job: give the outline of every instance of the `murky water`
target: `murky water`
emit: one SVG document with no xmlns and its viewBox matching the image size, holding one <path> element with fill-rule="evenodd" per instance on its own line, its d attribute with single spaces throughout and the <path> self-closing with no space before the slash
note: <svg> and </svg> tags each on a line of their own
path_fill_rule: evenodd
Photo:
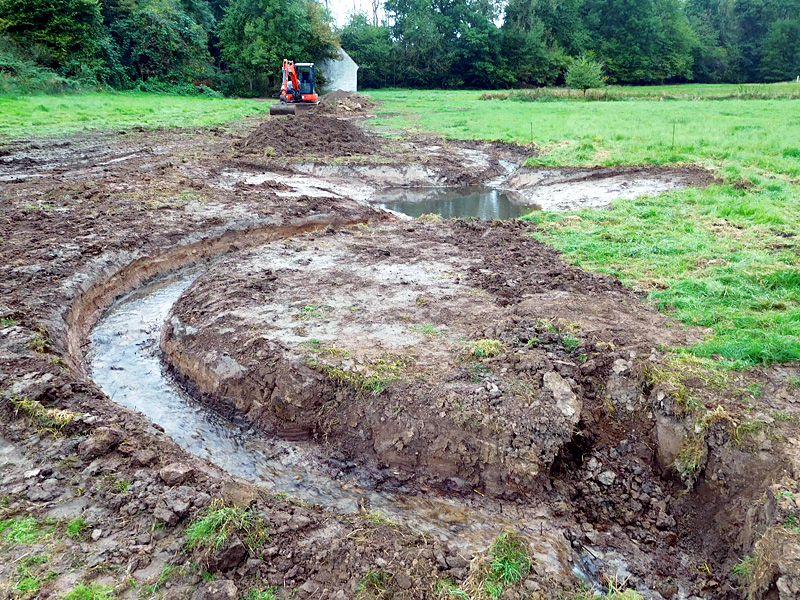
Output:
<svg viewBox="0 0 800 600">
<path fill-rule="evenodd" d="M 462 187 L 428 188 L 404 188 L 390 189 L 376 194 L 375 199 L 380 207 L 402 213 L 415 218 L 425 214 L 438 214 L 444 219 L 474 217 L 484 220 L 511 219 L 518 218 L 539 207 L 522 205 L 512 193 L 482 186 L 466 186 Z"/>
<path fill-rule="evenodd" d="M 505 528 L 513 527 L 544 533 L 541 559 L 557 563 L 557 552 L 545 541 L 548 535 L 560 535 L 553 532 L 545 509 L 498 503 L 490 507 L 472 505 L 466 500 L 433 496 L 386 493 L 363 487 L 354 481 L 334 478 L 314 455 L 312 443 L 300 443 L 266 438 L 244 427 L 228 421 L 193 400 L 165 373 L 159 350 L 160 332 L 172 306 L 200 273 L 183 273 L 179 278 L 152 284 L 122 299 L 98 322 L 91 334 L 91 346 L 87 359 L 90 376 L 112 400 L 130 409 L 141 412 L 164 429 L 166 434 L 191 453 L 213 462 L 230 473 L 262 485 L 274 491 L 285 491 L 297 498 L 345 512 L 358 511 L 363 504 L 391 519 L 408 524 L 413 528 L 472 549 L 483 549 Z"/>
</svg>

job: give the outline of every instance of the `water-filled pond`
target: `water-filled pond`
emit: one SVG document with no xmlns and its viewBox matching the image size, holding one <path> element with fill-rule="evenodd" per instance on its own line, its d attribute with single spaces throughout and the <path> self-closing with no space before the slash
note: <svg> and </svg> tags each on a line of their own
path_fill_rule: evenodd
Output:
<svg viewBox="0 0 800 600">
<path fill-rule="evenodd" d="M 539 207 L 521 204 L 513 193 L 482 186 L 464 186 L 462 187 L 430 188 L 399 188 L 386 190 L 377 195 L 376 199 L 380 207 L 405 214 L 415 218 L 425 214 L 437 214 L 444 219 L 473 217 L 485 220 L 510 219 L 518 218 Z"/>
</svg>

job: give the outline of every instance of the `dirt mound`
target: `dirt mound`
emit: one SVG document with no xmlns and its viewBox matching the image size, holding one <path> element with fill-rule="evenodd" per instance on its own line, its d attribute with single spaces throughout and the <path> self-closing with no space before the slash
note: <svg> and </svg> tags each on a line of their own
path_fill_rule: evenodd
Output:
<svg viewBox="0 0 800 600">
<path fill-rule="evenodd" d="M 263 123 L 242 142 L 238 144 L 241 149 L 271 151 L 272 156 L 295 156 L 309 154 L 336 156 L 350 156 L 375 152 L 380 149 L 380 143 L 367 135 L 352 123 L 331 117 L 312 115 L 271 118 Z"/>
<path fill-rule="evenodd" d="M 355 94 L 339 90 L 337 90 L 324 95 L 320 99 L 320 105 L 317 112 L 332 114 L 351 114 L 368 113 L 376 107 L 376 103 L 367 96 L 359 94 Z"/>
</svg>

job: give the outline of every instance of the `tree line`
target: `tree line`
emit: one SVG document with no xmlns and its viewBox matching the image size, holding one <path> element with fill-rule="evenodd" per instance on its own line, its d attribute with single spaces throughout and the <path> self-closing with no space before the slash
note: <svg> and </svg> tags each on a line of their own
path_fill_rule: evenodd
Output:
<svg viewBox="0 0 800 600">
<path fill-rule="evenodd" d="M 728 82 L 767 82 L 793 79 L 800 74 L 800 0 L 508 0 L 502 4 L 496 0 L 384 0 L 385 22 L 377 23 L 377 1 L 373 0 L 373 15 L 354 14 L 343 28 L 333 29 L 327 8 L 315 0 L 0 0 L 0 81 L 48 73 L 69 81 L 124 88 L 252 95 L 274 92 L 282 57 L 317 61 L 334 55 L 340 43 L 360 65 L 359 78 L 362 87 L 493 88 L 562 84 L 566 70 L 577 59 L 599 62 L 609 83 Z"/>
</svg>

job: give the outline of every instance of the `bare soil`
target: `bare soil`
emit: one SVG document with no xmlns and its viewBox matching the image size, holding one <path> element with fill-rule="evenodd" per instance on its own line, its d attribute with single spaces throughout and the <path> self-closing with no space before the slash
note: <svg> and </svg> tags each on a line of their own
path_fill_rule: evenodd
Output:
<svg viewBox="0 0 800 600">
<path fill-rule="evenodd" d="M 413 138 L 366 147 L 355 132 L 284 152 L 283 120 L 210 130 L 134 131 L 8 143 L 2 148 L 0 213 L 0 520 L 35 517 L 41 533 L 23 542 L 0 530 L 0 598 L 59 598 L 82 581 L 114 586 L 119 597 L 234 598 L 271 585 L 285 598 L 438 597 L 440 580 L 462 581 L 470 575 L 471 552 L 363 514 L 340 514 L 248 485 L 182 450 L 147 419 L 112 402 L 82 370 L 88 330 L 114 299 L 156 275 L 230 253 L 187 293 L 174 312 L 181 323 L 194 323 L 196 337 L 164 332 L 167 355 L 212 406 L 227 400 L 266 434 L 309 437 L 338 462 L 343 479 L 357 466 L 372 471 L 374 486 L 410 494 L 440 493 L 489 506 L 535 508 L 553 520 L 547 531 L 519 527 L 532 550 L 547 536 L 559 551 L 560 571 L 538 558 L 526 578 L 502 597 L 551 597 L 579 585 L 570 572 L 585 571 L 591 581 L 629 585 L 651 598 L 743 598 L 745 584 L 730 572 L 746 554 L 756 556 L 750 586 L 752 597 L 793 598 L 800 589 L 796 540 L 798 369 L 794 364 L 728 374 L 723 383 L 701 370 L 675 368 L 659 347 L 689 344 L 705 332 L 689 330 L 650 310 L 636 292 L 566 265 L 553 250 L 531 240 L 524 224 L 398 222 L 368 205 L 376 189 L 392 178 L 453 184 L 488 181 L 506 173 L 501 160 L 521 163 L 526 150 L 510 146 Z M 216 498 L 255 510 L 268 524 L 270 540 L 254 553 L 235 536 L 216 552 L 186 549 L 186 527 Z M 210 344 L 252 373 L 256 383 L 206 377 Z M 497 339 L 504 350 L 494 357 L 476 357 L 469 341 Z M 381 360 L 391 367 L 378 391 L 362 385 Z M 675 461 L 696 448 L 697 468 L 676 474 Z M 71 537 L 67 524 L 80 516 L 87 527 Z M 26 592 L 20 581 L 32 575 L 39 590 Z M 364 586 L 379 573 L 385 589 Z M 53 434 L 55 415 L 68 422 Z M 352 354 L 329 351 L 333 343 Z"/>
<path fill-rule="evenodd" d="M 380 151 L 381 144 L 377 138 L 369 137 L 352 122 L 313 114 L 270 119 L 262 123 L 242 142 L 241 147 L 250 151 L 267 151 L 277 156 L 295 156 L 309 154 L 332 156 L 341 156 L 364 155 Z"/>
</svg>

